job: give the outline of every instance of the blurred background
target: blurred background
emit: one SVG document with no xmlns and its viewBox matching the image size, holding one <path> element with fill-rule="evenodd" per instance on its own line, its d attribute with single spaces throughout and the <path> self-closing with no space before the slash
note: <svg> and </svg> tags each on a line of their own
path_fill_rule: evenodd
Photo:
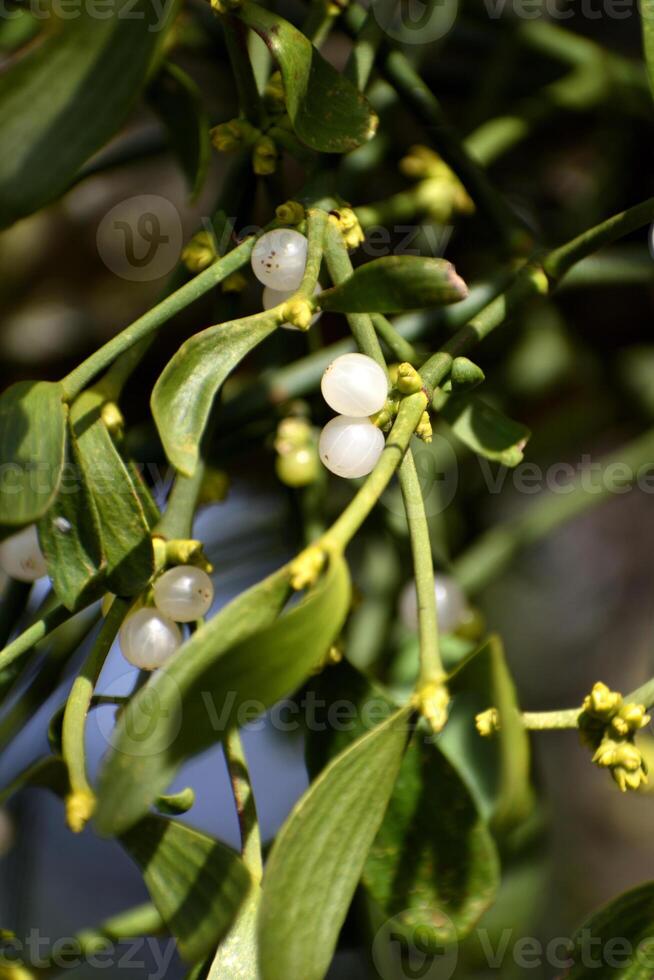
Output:
<svg viewBox="0 0 654 980">
<path fill-rule="evenodd" d="M 573 4 L 559 4 L 571 19 L 525 19 L 472 0 L 460 3 L 452 28 L 426 45 L 411 27 L 400 39 L 460 134 L 484 157 L 493 180 L 543 244 L 558 244 L 601 219 L 654 193 L 654 108 L 642 64 L 640 26 L 635 4 L 623 18 L 610 17 L 599 1 L 582 15 Z M 0 234 L 0 389 L 22 378 L 58 378 L 157 301 L 175 267 L 180 249 L 212 210 L 225 174 L 225 160 L 214 153 L 203 191 L 193 203 L 158 117 L 146 100 L 136 107 L 125 130 L 89 166 L 62 200 Z M 532 302 L 482 346 L 479 358 L 487 377 L 483 395 L 533 431 L 524 458 L 541 468 L 599 460 L 654 427 L 654 267 L 648 233 L 644 230 L 596 260 L 586 261 L 551 299 Z M 525 710 L 575 706 L 598 679 L 626 692 L 654 673 L 652 577 L 654 526 L 651 492 L 619 492 L 521 549 L 492 577 L 475 583 L 473 599 L 491 629 L 501 634 Z M 570 934 L 591 911 L 624 889 L 654 877 L 649 828 L 654 802 L 646 792 L 621 796 L 606 773 L 591 766 L 573 731 L 534 737 L 535 774 L 542 796 L 541 822 L 534 832 L 532 860 L 510 870 L 511 903 L 497 908 L 493 925 L 546 941 Z M 139 873 L 117 844 L 68 833 L 58 801 L 30 790 L 10 807 L 16 839 L 0 866 L 0 925 L 23 935 L 33 927 L 52 939 L 94 924 L 147 897 Z M 273 431 L 290 407 L 282 403 L 236 429 L 218 424 L 212 462 L 229 476 L 229 496 L 201 512 L 196 529 L 215 567 L 216 608 L 286 560 L 302 544 L 303 500 L 277 480 Z M 552 493 L 539 481 L 535 492 L 521 492 L 510 473 L 480 461 L 439 427 L 433 449 L 422 448 L 418 466 L 428 484 L 430 525 L 439 566 L 448 571 L 487 528 L 522 517 Z M 345 650 L 351 659 L 401 687 L 415 667 L 415 645 L 396 621 L 397 594 L 411 574 L 408 543 L 396 489 L 391 488 L 352 551 L 359 602 Z M 185 337 L 214 322 L 260 309 L 260 288 L 251 278 L 243 294 L 210 294 L 164 327 L 123 394 L 128 443 L 162 501 L 171 479 L 148 412 L 152 384 Z M 397 165 L 409 146 L 431 139 L 380 78 L 373 81 L 369 96 L 382 117 L 381 135 L 341 164 L 341 191 L 354 206 L 375 202 L 409 187 Z M 282 734 L 267 724 L 245 735 L 265 838 L 270 840 L 307 784 L 301 734 Z M 196 79 L 212 123 L 230 120 L 238 110 L 223 43 L 203 4 L 191 2 L 180 16 L 169 57 Z M 481 215 L 464 216 L 446 228 L 417 212 L 409 222 L 413 247 L 428 255 L 441 245 L 469 284 L 482 283 L 501 266 L 502 252 Z M 47 750 L 48 721 L 62 702 L 86 647 L 52 671 L 49 687 L 18 713 L 20 730 L 11 737 L 6 712 L 0 717 L 1 785 Z M 198 802 L 185 820 L 237 846 L 238 832 L 221 751 L 215 749 L 184 769 L 175 787 L 194 786 Z M 226 403 L 267 369 L 290 362 L 348 334 L 343 319 L 326 315 L 309 337 L 280 330 L 254 353 L 225 388 Z M 259 180 L 235 220 L 237 230 L 269 220 L 276 204 L 292 196 L 302 179 L 296 164 L 286 164 L 271 179 Z M 146 198 L 169 242 L 131 279 L 124 274 L 125 241 L 106 216 L 118 214 L 134 229 L 135 249 L 149 246 L 138 224 Z M 346 928 L 332 978 L 366 978 L 377 974 Z M 129 693 L 134 673 L 115 649 L 100 680 L 100 692 Z M 23 39 L 0 20 L 0 63 L 8 64 L 37 25 L 25 14 Z M 105 749 L 112 708 L 94 712 L 88 750 L 96 768 Z M 149 962 L 131 964 L 127 975 L 181 977 L 184 971 L 176 957 L 162 969 L 151 954 Z M 434 350 L 449 334 L 437 315 L 419 317 L 424 348 Z M 324 47 L 325 57 L 342 67 L 351 42 L 337 29 Z M 484 977 L 475 948 L 462 949 L 457 976 Z M 351 491 L 333 479 L 326 490 L 325 511 L 336 514 Z M 302 407 L 319 426 L 327 419 L 325 404 L 313 394 Z M 281 2 L 278 11 L 298 24 L 305 15 L 301 3 Z M 510 121 L 502 131 L 483 125 L 497 117 Z M 392 245 L 406 238 L 407 230 L 392 227 Z M 44 663 L 56 648 L 57 638 L 40 652 Z M 73 974 L 82 978 L 98 972 L 83 966 Z M 533 977 L 557 975 L 547 966 Z M 126 975 L 112 966 L 104 977 Z"/>
</svg>

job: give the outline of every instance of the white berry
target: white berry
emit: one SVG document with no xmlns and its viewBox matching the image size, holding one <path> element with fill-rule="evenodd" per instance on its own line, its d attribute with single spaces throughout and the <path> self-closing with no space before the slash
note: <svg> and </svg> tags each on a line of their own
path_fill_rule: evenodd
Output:
<svg viewBox="0 0 654 980">
<path fill-rule="evenodd" d="M 47 564 L 39 544 L 36 526 L 30 525 L 0 543 L 0 567 L 11 577 L 23 582 L 33 582 L 47 574 Z"/>
<path fill-rule="evenodd" d="M 331 408 L 343 415 L 362 417 L 373 415 L 384 407 L 388 391 L 388 382 L 384 369 L 370 357 L 359 353 L 347 353 L 336 358 L 328 367 L 322 377 L 321 387 L 323 396 Z"/>
<path fill-rule="evenodd" d="M 297 231 L 290 229 L 277 229 L 264 233 L 255 243 L 251 257 L 252 268 L 257 278 L 265 285 L 280 291 L 297 290 L 303 278 L 307 257 L 307 239 Z"/>
<path fill-rule="evenodd" d="M 438 574 L 435 577 L 435 591 L 439 633 L 450 633 L 461 624 L 464 618 L 468 607 L 465 595 L 456 581 L 450 576 Z M 401 617 L 407 627 L 415 631 L 418 627 L 418 609 L 415 582 L 411 581 L 406 585 L 401 594 L 399 602 L 399 609 Z"/>
<path fill-rule="evenodd" d="M 296 293 L 295 289 L 280 291 L 267 286 L 263 289 L 262 298 L 262 303 L 264 310 L 268 310 L 286 301 Z M 286 322 L 281 324 L 282 327 L 289 330 L 300 331 L 300 329 L 292 324 Z M 312 326 L 320 317 L 323 311 L 319 310 L 313 316 L 309 325 Z M 317 283 L 312 295 L 318 295 L 322 290 L 321 285 Z"/>
<path fill-rule="evenodd" d="M 331 472 L 341 477 L 352 478 L 365 476 L 373 470 L 384 448 L 385 442 L 382 431 L 367 418 L 357 418 L 340 415 L 330 420 L 321 432 L 319 443 L 319 454 L 322 462 Z"/>
<path fill-rule="evenodd" d="M 202 569 L 192 566 L 177 566 L 165 572 L 154 584 L 154 602 L 159 611 L 176 622 L 190 622 L 203 618 L 211 607 L 214 596 L 214 587 L 209 575 Z"/>
<path fill-rule="evenodd" d="M 124 621 L 119 634 L 120 647 L 124 657 L 131 664 L 143 670 L 155 670 L 167 662 L 182 644 L 182 634 L 177 624 L 154 608 L 141 608 Z"/>
</svg>

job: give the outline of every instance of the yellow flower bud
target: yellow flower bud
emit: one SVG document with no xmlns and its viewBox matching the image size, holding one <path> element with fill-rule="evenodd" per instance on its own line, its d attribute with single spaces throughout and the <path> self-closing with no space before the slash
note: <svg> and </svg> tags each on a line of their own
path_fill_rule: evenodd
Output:
<svg viewBox="0 0 654 980">
<path fill-rule="evenodd" d="M 423 381 L 418 371 L 409 362 L 405 362 L 398 365 L 396 376 L 395 386 L 403 395 L 410 395 L 416 393 L 423 388 Z"/>
<path fill-rule="evenodd" d="M 66 799 L 66 820 L 69 827 L 74 833 L 79 833 L 83 830 L 94 811 L 96 803 L 94 794 L 90 791 L 85 790 L 81 790 L 69 794 Z"/>
<path fill-rule="evenodd" d="M 290 200 L 276 207 L 276 216 L 281 222 L 287 225 L 296 225 L 301 223 L 305 218 L 305 208 L 299 201 Z"/>
<path fill-rule="evenodd" d="M 498 710 L 494 707 L 478 714 L 475 719 L 475 723 L 478 733 L 484 737 L 489 737 L 495 734 L 500 728 L 500 719 Z"/>
<path fill-rule="evenodd" d="M 218 152 L 231 152 L 253 143 L 261 133 L 246 120 L 234 119 L 224 123 L 220 124 L 213 128 L 210 133 L 212 144 Z"/>
<path fill-rule="evenodd" d="M 101 417 L 103 422 L 110 434 L 116 438 L 121 438 L 124 428 L 124 417 L 117 404 L 113 401 L 109 401 L 102 406 L 101 413 Z"/>
<path fill-rule="evenodd" d="M 597 682 L 593 687 L 591 694 L 586 697 L 583 703 L 583 710 L 589 714 L 601 720 L 609 720 L 620 708 L 622 704 L 622 697 L 620 693 L 611 691 L 608 686 L 601 682 Z"/>
<path fill-rule="evenodd" d="M 240 293 L 245 289 L 248 283 L 247 277 L 239 270 L 236 271 L 227 276 L 221 283 L 221 288 L 224 293 Z"/>
<path fill-rule="evenodd" d="M 272 111 L 284 111 L 285 107 L 285 92 L 282 77 L 280 71 L 275 71 L 270 77 L 264 91 L 264 99 L 267 107 Z"/>
<path fill-rule="evenodd" d="M 290 585 L 294 590 L 299 591 L 314 585 L 323 569 L 326 559 L 326 555 L 323 549 L 316 545 L 312 545 L 300 553 L 290 565 Z"/>
<path fill-rule="evenodd" d="M 314 308 L 312 303 L 308 299 L 301 297 L 296 297 L 282 304 L 280 315 L 280 322 L 289 323 L 301 330 L 308 330 L 311 325 L 314 313 Z"/>
<path fill-rule="evenodd" d="M 433 432 L 429 414 L 426 410 L 422 415 L 415 431 L 416 436 L 426 443 L 428 444 L 432 442 Z"/>
<path fill-rule="evenodd" d="M 428 722 L 433 732 L 437 734 L 444 728 L 448 718 L 449 694 L 444 681 L 434 681 L 425 685 L 415 692 L 412 702 L 416 708 Z"/>
<path fill-rule="evenodd" d="M 254 173 L 261 176 L 269 175 L 275 172 L 277 166 L 278 152 L 275 144 L 271 137 L 263 135 L 256 140 L 253 150 L 252 161 Z"/>
<path fill-rule="evenodd" d="M 182 261 L 190 272 L 198 273 L 209 267 L 215 260 L 217 256 L 213 235 L 210 231 L 204 230 L 197 233 L 188 243 L 183 250 L 181 256 Z"/>
</svg>

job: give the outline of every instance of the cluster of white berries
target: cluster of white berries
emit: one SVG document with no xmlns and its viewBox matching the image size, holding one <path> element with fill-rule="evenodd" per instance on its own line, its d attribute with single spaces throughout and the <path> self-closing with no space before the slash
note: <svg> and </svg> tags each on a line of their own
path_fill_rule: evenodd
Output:
<svg viewBox="0 0 654 980">
<path fill-rule="evenodd" d="M 352 478 L 365 476 L 373 470 L 384 448 L 385 442 L 381 429 L 374 425 L 369 416 L 379 412 L 385 405 L 388 392 L 388 381 L 383 368 L 368 356 L 358 353 L 349 353 L 340 356 L 331 363 L 323 375 L 321 385 L 322 394 L 329 406 L 340 414 L 328 422 L 322 431 L 319 442 L 319 454 L 324 465 L 333 473 L 342 477 Z"/>
<path fill-rule="evenodd" d="M 460 586 L 450 575 L 435 574 L 435 592 L 439 633 L 445 634 L 453 631 L 459 627 L 466 618 L 469 609 L 466 597 Z M 411 580 L 403 589 L 399 601 L 399 613 L 406 627 L 415 632 L 418 628 L 418 607 L 415 581 Z"/>
<path fill-rule="evenodd" d="M 0 568 L 10 577 L 22 582 L 33 582 L 47 574 L 47 564 L 39 544 L 36 525 L 29 525 L 0 543 Z"/>
<path fill-rule="evenodd" d="M 161 667 L 171 658 L 184 641 L 178 624 L 196 621 L 206 615 L 212 604 L 214 596 L 213 582 L 205 571 L 195 566 L 177 566 L 167 571 L 156 580 L 153 587 L 155 608 L 145 607 L 139 609 L 126 618 L 120 630 L 119 639 L 122 654 L 128 662 L 142 670 L 152 671 Z"/>
<path fill-rule="evenodd" d="M 255 244 L 251 257 L 251 264 L 254 274 L 265 287 L 262 294 L 263 309 L 268 310 L 284 302 L 293 296 L 301 284 L 306 267 L 308 243 L 306 237 L 294 229 L 276 229 L 263 234 Z M 282 327 L 293 330 L 300 329 L 289 323 L 283 323 Z M 311 319 L 311 324 L 315 323 L 321 314 L 319 310 Z M 321 292 L 321 287 L 318 283 L 314 290 L 314 296 Z"/>
</svg>

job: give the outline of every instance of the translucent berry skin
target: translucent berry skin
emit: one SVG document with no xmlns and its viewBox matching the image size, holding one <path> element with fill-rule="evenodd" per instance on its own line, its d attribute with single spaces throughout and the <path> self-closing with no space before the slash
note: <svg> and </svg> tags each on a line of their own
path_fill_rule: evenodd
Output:
<svg viewBox="0 0 654 980">
<path fill-rule="evenodd" d="M 251 264 L 254 273 L 262 284 L 278 291 L 295 291 L 300 285 L 304 274 L 307 257 L 307 239 L 297 231 L 290 229 L 276 229 L 263 234 L 256 242 L 251 255 Z"/>
<path fill-rule="evenodd" d="M 192 622 L 204 617 L 211 607 L 214 597 L 214 586 L 208 574 L 202 569 L 192 566 L 177 566 L 167 571 L 155 581 L 153 588 L 155 605 L 162 614 L 176 622 Z"/>
<path fill-rule="evenodd" d="M 353 478 L 365 476 L 373 470 L 384 448 L 385 442 L 383 434 L 368 418 L 357 418 L 340 415 L 328 422 L 321 433 L 319 443 L 319 456 L 326 468 L 336 475 L 347 478 Z"/>
<path fill-rule="evenodd" d="M 153 671 L 164 665 L 174 654 L 182 644 L 182 635 L 178 625 L 155 609 L 143 607 L 128 617 L 122 625 L 119 635 L 119 642 L 123 655 L 128 662 L 142 670 Z"/>
<path fill-rule="evenodd" d="M 0 566 L 10 577 L 23 582 L 33 582 L 47 574 L 47 564 L 39 544 L 36 526 L 32 524 L 0 543 Z"/>
<path fill-rule="evenodd" d="M 459 585 L 451 576 L 436 574 L 435 579 L 435 590 L 439 633 L 445 634 L 454 631 L 464 620 L 468 609 L 466 597 Z M 411 581 L 405 587 L 400 595 L 399 606 L 400 615 L 407 628 L 414 631 L 418 629 L 418 612 L 415 582 Z"/>
<path fill-rule="evenodd" d="M 353 417 L 365 417 L 373 415 L 384 407 L 388 392 L 388 383 L 386 375 L 381 366 L 368 356 L 358 353 L 347 353 L 336 358 L 328 367 L 322 377 L 321 386 L 323 397 L 330 407 L 341 414 Z"/>
<path fill-rule="evenodd" d="M 267 286 L 263 289 L 262 298 L 262 305 L 264 310 L 268 310 L 284 302 L 294 295 L 296 291 L 295 289 L 280 291 Z M 285 322 L 281 324 L 282 328 L 299 332 L 303 332 L 297 327 L 290 323 Z M 314 325 L 322 315 L 322 311 L 320 310 L 315 313 L 310 322 L 310 326 Z M 322 292 L 322 287 L 318 283 L 313 292 L 314 296 Z"/>
</svg>

